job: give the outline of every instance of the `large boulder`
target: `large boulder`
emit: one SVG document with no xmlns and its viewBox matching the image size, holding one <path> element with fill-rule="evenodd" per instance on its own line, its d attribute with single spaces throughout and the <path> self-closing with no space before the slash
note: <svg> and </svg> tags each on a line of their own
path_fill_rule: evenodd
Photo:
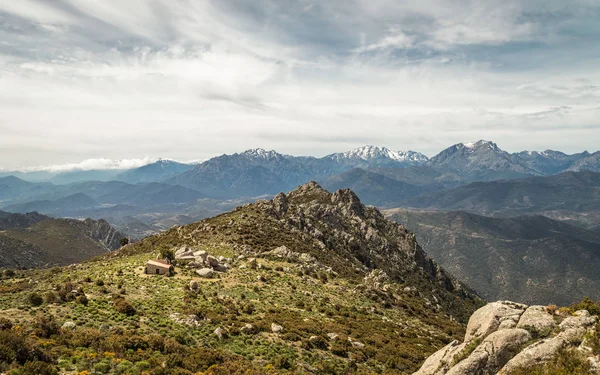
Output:
<svg viewBox="0 0 600 375">
<path fill-rule="evenodd" d="M 194 259 L 193 252 L 194 251 L 186 247 L 182 247 L 176 251 L 174 255 L 175 255 L 175 259 L 180 259 L 187 258 L 187 259 L 191 258 Z"/>
<path fill-rule="evenodd" d="M 206 257 L 206 261 L 210 267 L 217 267 L 219 266 L 219 262 L 217 258 L 213 256 L 209 255 Z"/>
<path fill-rule="evenodd" d="M 528 330 L 535 337 L 545 337 L 549 335 L 555 327 L 554 317 L 550 314 L 544 306 L 530 306 L 522 315 L 517 325 L 517 328 L 522 328 Z"/>
<path fill-rule="evenodd" d="M 195 271 L 201 277 L 208 278 L 212 278 L 214 275 L 214 270 L 210 268 L 203 268 Z"/>
<path fill-rule="evenodd" d="M 446 374 L 453 363 L 455 355 L 463 351 L 466 345 L 460 343 L 456 340 L 455 340 L 432 355 L 424 362 L 422 366 L 414 375 L 437 375 Z"/>
<path fill-rule="evenodd" d="M 468 343 L 476 338 L 483 339 L 492 333 L 499 329 L 507 329 L 516 327 L 522 314 L 523 314 L 527 307 L 526 305 L 508 301 L 499 301 L 490 303 L 476 311 L 470 318 L 468 323 L 464 342 Z"/>
<path fill-rule="evenodd" d="M 515 328 L 513 329 L 505 329 L 494 332 L 487 336 L 473 351 L 468 357 L 459 362 L 448 371 L 446 375 L 485 375 L 497 372 L 505 364 L 517 353 L 525 343 L 531 339 L 530 333 L 523 329 Z"/>
<path fill-rule="evenodd" d="M 561 349 L 585 351 L 584 338 L 594 328 L 598 318 L 590 315 L 588 311 L 581 310 L 566 318 L 558 325 L 555 320 L 560 316 L 554 316 L 543 306 L 528 306 L 506 301 L 499 301 L 487 305 L 476 311 L 470 318 L 464 343 L 453 342 L 430 356 L 414 375 L 485 375 L 490 374 L 509 375 L 519 369 L 549 362 L 558 354 Z M 590 356 L 590 364 L 596 359 Z"/>
<path fill-rule="evenodd" d="M 193 253 L 193 255 L 197 261 L 201 262 L 205 262 L 208 255 L 207 251 L 203 250 L 200 250 Z"/>
</svg>

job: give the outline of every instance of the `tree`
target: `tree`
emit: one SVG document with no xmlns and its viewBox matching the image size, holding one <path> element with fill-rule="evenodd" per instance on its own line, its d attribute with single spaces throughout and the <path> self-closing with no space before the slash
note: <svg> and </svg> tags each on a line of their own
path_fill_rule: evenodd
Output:
<svg viewBox="0 0 600 375">
<path fill-rule="evenodd" d="M 162 250 L 161 248 L 159 255 L 161 259 L 166 259 L 170 261 L 168 262 L 172 262 L 175 258 L 175 255 L 172 249 L 163 248 Z"/>
<path fill-rule="evenodd" d="M 121 238 L 120 243 L 121 246 L 125 246 L 125 245 L 129 244 L 129 238 L 125 237 L 123 238 Z"/>
</svg>

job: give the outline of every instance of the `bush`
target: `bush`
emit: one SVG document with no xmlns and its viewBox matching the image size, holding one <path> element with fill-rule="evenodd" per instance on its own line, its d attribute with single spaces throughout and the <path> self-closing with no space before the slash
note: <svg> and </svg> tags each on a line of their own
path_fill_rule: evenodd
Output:
<svg viewBox="0 0 600 375">
<path fill-rule="evenodd" d="M 120 246 L 124 246 L 128 244 L 129 244 L 129 239 L 125 237 L 121 239 L 120 242 Z"/>
<path fill-rule="evenodd" d="M 88 302 L 88 298 L 84 295 L 82 295 L 77 298 L 77 302 L 85 306 L 87 306 L 89 301 Z"/>
<path fill-rule="evenodd" d="M 31 362 L 26 362 L 24 366 L 23 365 L 23 370 L 25 374 L 48 375 L 58 375 L 56 368 L 47 363 L 39 361 L 29 361 Z"/>
<path fill-rule="evenodd" d="M 0 318 L 0 330 L 10 330 L 13 326 L 12 322 L 9 320 L 5 318 Z"/>
<path fill-rule="evenodd" d="M 41 295 L 35 292 L 28 294 L 28 302 L 29 302 L 31 306 L 38 306 L 42 305 L 44 301 Z"/>
<path fill-rule="evenodd" d="M 10 278 L 14 277 L 16 275 L 14 270 L 10 269 L 6 269 L 4 272 L 4 276 Z"/>
<path fill-rule="evenodd" d="M 128 302 L 124 299 L 123 298 L 119 298 L 114 301 L 114 306 L 116 310 L 117 311 L 128 316 L 132 316 L 136 314 L 137 313 L 134 307 Z"/>
<path fill-rule="evenodd" d="M 40 337 L 48 338 L 58 333 L 59 331 L 59 326 L 54 319 L 54 315 L 43 314 L 39 314 L 36 318 L 34 325 L 36 335 Z"/>
<path fill-rule="evenodd" d="M 44 299 L 47 304 L 51 304 L 56 302 L 57 301 L 57 297 L 55 293 L 51 291 L 49 291 L 44 295 Z"/>
<path fill-rule="evenodd" d="M 103 287 L 105 285 L 103 280 L 99 279 L 97 280 L 96 280 L 95 284 L 100 287 Z"/>
<path fill-rule="evenodd" d="M 583 310 L 587 310 L 590 314 L 595 315 L 600 315 L 600 304 L 594 301 L 587 297 L 585 297 L 582 301 L 571 306 L 572 311 Z"/>
</svg>

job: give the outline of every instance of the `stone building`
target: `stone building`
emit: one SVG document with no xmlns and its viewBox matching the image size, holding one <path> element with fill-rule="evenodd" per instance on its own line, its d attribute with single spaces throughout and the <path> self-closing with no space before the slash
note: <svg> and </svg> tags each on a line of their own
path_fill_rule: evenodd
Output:
<svg viewBox="0 0 600 375">
<path fill-rule="evenodd" d="M 166 260 L 162 260 L 158 259 L 156 260 L 148 260 L 146 265 L 145 272 L 146 274 L 165 275 L 171 275 L 174 271 L 174 267 Z"/>
</svg>

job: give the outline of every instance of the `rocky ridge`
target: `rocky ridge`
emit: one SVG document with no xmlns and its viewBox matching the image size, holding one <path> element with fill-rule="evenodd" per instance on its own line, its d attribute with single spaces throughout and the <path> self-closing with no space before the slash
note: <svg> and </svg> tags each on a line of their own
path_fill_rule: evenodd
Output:
<svg viewBox="0 0 600 375">
<path fill-rule="evenodd" d="M 586 353 L 586 336 L 592 333 L 598 319 L 586 310 L 580 310 L 570 314 L 563 311 L 543 306 L 530 306 L 508 301 L 499 301 L 490 303 L 476 311 L 470 318 L 463 343 L 454 341 L 429 357 L 414 375 L 484 375 L 488 374 L 509 375 L 519 370 L 551 361 L 561 351 L 577 350 Z M 591 363 L 597 363 L 598 358 L 591 355 L 587 360 Z"/>
<path fill-rule="evenodd" d="M 453 278 L 427 255 L 416 241 L 414 234 L 401 225 L 388 220 L 375 208 L 364 206 L 352 190 L 344 189 L 330 193 L 315 182 L 308 182 L 287 194 L 279 193 L 271 200 L 264 200 L 238 207 L 233 211 L 215 218 L 176 228 L 146 240 L 140 244 L 139 250 L 167 245 L 176 251 L 183 246 L 197 251 L 206 249 L 206 244 L 210 242 L 233 249 L 232 259 L 242 256 L 249 258 L 283 258 L 297 265 L 302 271 L 315 272 L 325 272 L 345 278 L 360 281 L 373 270 L 383 271 L 394 283 L 410 289 L 433 311 L 445 313 L 465 322 L 473 310 L 480 304 L 480 300 L 470 289 Z M 197 260 L 193 251 L 188 253 L 189 261 Z"/>
</svg>

